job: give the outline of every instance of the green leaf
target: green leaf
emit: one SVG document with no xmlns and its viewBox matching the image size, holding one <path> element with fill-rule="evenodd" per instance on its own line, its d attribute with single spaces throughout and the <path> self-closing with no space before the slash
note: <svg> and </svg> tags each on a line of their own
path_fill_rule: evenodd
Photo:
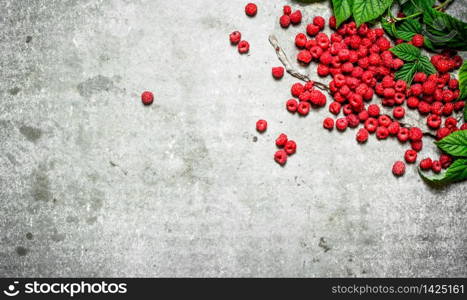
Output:
<svg viewBox="0 0 467 300">
<path fill-rule="evenodd" d="M 442 173 L 432 176 L 427 176 L 419 169 L 419 173 L 423 179 L 429 183 L 439 185 L 453 182 L 460 181 L 467 179 L 467 159 L 456 159 L 447 170 Z"/>
<path fill-rule="evenodd" d="M 352 8 L 353 0 L 332 0 L 332 2 L 335 18 L 336 16 L 336 23 L 337 27 L 350 17 L 352 13 Z"/>
<path fill-rule="evenodd" d="M 396 30 L 395 23 L 390 23 L 386 18 L 382 18 L 381 21 L 382 28 L 386 31 L 387 34 L 393 37 L 396 37 Z"/>
<path fill-rule="evenodd" d="M 460 130 L 455 132 L 454 132 L 439 141 L 435 142 L 436 145 L 445 152 L 453 156 L 467 156 L 467 130 Z"/>
<path fill-rule="evenodd" d="M 418 48 L 412 45 L 406 43 L 402 43 L 402 44 L 397 45 L 390 49 L 391 52 L 400 58 L 405 61 L 413 61 L 418 59 L 421 55 L 421 50 Z"/>
<path fill-rule="evenodd" d="M 421 56 L 418 61 L 417 64 L 417 70 L 418 72 L 422 72 L 428 75 L 437 73 L 435 68 L 428 57 L 426 56 Z"/>
<path fill-rule="evenodd" d="M 412 81 L 414 75 L 417 70 L 418 67 L 416 63 L 405 63 L 402 67 L 402 68 L 398 70 L 395 74 L 395 79 L 397 80 L 401 79 L 407 82 L 408 85 L 410 85 Z"/>
<path fill-rule="evenodd" d="M 353 16 L 358 26 L 366 22 L 371 21 L 377 18 L 383 14 L 387 8 L 391 6 L 393 0 L 353 0 Z"/>
<path fill-rule="evenodd" d="M 465 60 L 464 62 L 461 68 L 460 68 L 458 76 L 459 80 L 460 96 L 460 100 L 467 98 L 467 63 Z M 464 114 L 466 113 L 464 109 Z M 466 120 L 467 122 L 467 117 Z"/>
<path fill-rule="evenodd" d="M 396 37 L 406 41 L 410 41 L 414 35 L 420 33 L 422 29 L 422 27 L 420 23 L 416 20 L 412 19 L 408 19 L 403 21 L 400 25 L 396 26 L 397 31 L 396 32 Z"/>
<path fill-rule="evenodd" d="M 425 9 L 423 15 L 423 21 L 424 25 L 422 29 L 422 34 L 426 37 L 424 38 L 430 40 L 434 47 L 439 48 L 451 48 L 464 51 L 467 50 L 467 23 L 461 21 L 445 13 L 429 8 L 431 9 Z"/>
<path fill-rule="evenodd" d="M 401 6 L 402 10 L 406 16 L 408 16 L 414 14 L 418 12 L 423 12 L 425 7 L 432 7 L 436 1 L 434 0 L 408 0 L 403 2 L 402 2 Z"/>
</svg>

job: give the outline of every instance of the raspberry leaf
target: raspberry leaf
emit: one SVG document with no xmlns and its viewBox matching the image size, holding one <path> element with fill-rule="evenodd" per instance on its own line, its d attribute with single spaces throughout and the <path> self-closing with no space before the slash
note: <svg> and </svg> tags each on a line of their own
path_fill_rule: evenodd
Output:
<svg viewBox="0 0 467 300">
<path fill-rule="evenodd" d="M 426 56 L 421 56 L 418 60 L 417 67 L 417 71 L 422 72 L 423 72 L 428 75 L 437 73 L 435 68 L 428 57 Z"/>
<path fill-rule="evenodd" d="M 467 159 L 456 159 L 447 170 L 442 173 L 432 176 L 426 176 L 419 168 L 419 173 L 422 178 L 429 183 L 437 185 L 440 185 L 453 182 L 465 180 L 467 179 Z"/>
<path fill-rule="evenodd" d="M 386 18 L 382 18 L 381 23 L 381 24 L 383 28 L 389 36 L 396 37 L 396 32 L 397 30 L 394 22 L 389 22 Z"/>
<path fill-rule="evenodd" d="M 423 22 L 422 33 L 425 37 L 425 39 L 429 39 L 435 48 L 451 48 L 464 51 L 467 50 L 467 23 L 461 21 L 445 13 L 436 10 L 432 8 L 425 8 L 423 14 Z"/>
<path fill-rule="evenodd" d="M 352 14 L 352 10 L 353 0 L 332 0 L 332 3 L 334 14 L 336 18 L 336 24 L 338 28 L 345 20 L 347 20 Z"/>
<path fill-rule="evenodd" d="M 422 29 L 422 28 L 421 24 L 417 21 L 413 19 L 408 19 L 404 21 L 398 26 L 397 25 L 396 37 L 402 39 L 406 41 L 410 41 L 414 35 L 420 33 Z"/>
<path fill-rule="evenodd" d="M 462 100 L 466 98 L 467 98 L 467 62 L 464 61 L 464 62 L 460 70 L 459 71 L 459 76 L 458 74 L 459 81 L 460 95 L 460 99 Z"/>
<path fill-rule="evenodd" d="M 463 156 L 467 157 L 467 130 L 461 130 L 454 132 L 439 141 L 435 142 L 438 147 L 447 153 L 453 156 Z"/>
<path fill-rule="evenodd" d="M 412 45 L 406 43 L 402 43 L 402 44 L 397 45 L 390 49 L 389 50 L 394 54 L 400 58 L 405 61 L 413 61 L 418 59 L 421 55 L 421 50 L 418 48 Z"/>
<path fill-rule="evenodd" d="M 412 81 L 414 75 L 418 68 L 417 64 L 415 63 L 405 63 L 402 67 L 402 68 L 398 70 L 395 74 L 395 79 L 397 80 L 401 79 L 407 82 L 408 85 L 410 85 Z"/>
<path fill-rule="evenodd" d="M 423 12 L 424 8 L 427 7 L 431 7 L 435 4 L 436 0 L 407 0 L 405 1 L 400 1 L 402 10 L 404 14 L 408 16 L 414 14 L 418 12 Z"/>
<path fill-rule="evenodd" d="M 393 2 L 393 0 L 353 0 L 353 6 L 352 13 L 353 11 L 353 16 L 358 26 L 366 22 L 371 21 L 377 18 L 383 14 L 387 8 L 389 8 Z"/>
</svg>

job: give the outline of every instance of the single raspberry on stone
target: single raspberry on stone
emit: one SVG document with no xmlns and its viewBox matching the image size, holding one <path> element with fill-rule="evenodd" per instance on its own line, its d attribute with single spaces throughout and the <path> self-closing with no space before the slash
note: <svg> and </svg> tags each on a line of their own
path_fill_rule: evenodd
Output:
<svg viewBox="0 0 467 300">
<path fill-rule="evenodd" d="M 298 102 L 294 99 L 289 99 L 286 103 L 286 107 L 289 112 L 294 113 L 297 111 L 298 107 Z"/>
<path fill-rule="evenodd" d="M 238 43 L 238 50 L 240 54 L 244 54 L 249 52 L 250 45 L 248 45 L 250 44 L 246 41 L 243 40 Z"/>
<path fill-rule="evenodd" d="M 307 42 L 307 38 L 305 34 L 301 33 L 300 33 L 295 36 L 295 45 L 299 48 L 304 48 L 306 46 Z"/>
<path fill-rule="evenodd" d="M 378 122 L 379 126 L 385 127 L 389 127 L 389 126 L 392 122 L 391 118 L 389 116 L 385 115 L 380 115 L 378 118 Z"/>
<path fill-rule="evenodd" d="M 276 146 L 280 147 L 284 147 L 286 144 L 288 140 L 288 138 L 286 134 L 282 133 L 278 136 L 278 137 L 275 142 L 276 144 Z"/>
<path fill-rule="evenodd" d="M 418 141 L 422 140 L 423 136 L 423 133 L 421 129 L 417 127 L 411 127 L 409 131 L 409 137 L 411 141 Z"/>
<path fill-rule="evenodd" d="M 304 116 L 308 114 L 310 110 L 311 106 L 310 106 L 309 102 L 304 101 L 300 101 L 300 104 L 299 102 L 297 110 L 300 115 Z"/>
<path fill-rule="evenodd" d="M 420 34 L 415 34 L 412 38 L 412 45 L 416 46 L 417 47 L 422 47 L 424 44 L 424 36 Z"/>
<path fill-rule="evenodd" d="M 284 6 L 283 7 L 283 11 L 284 15 L 289 15 L 292 13 L 292 9 L 291 6 L 287 5 L 286 5 Z"/>
<path fill-rule="evenodd" d="M 329 19 L 329 27 L 332 29 L 336 29 L 337 22 L 335 16 L 331 16 Z"/>
<path fill-rule="evenodd" d="M 364 128 L 360 128 L 358 131 L 356 136 L 356 140 L 360 143 L 364 143 L 368 140 L 369 134 L 369 132 Z"/>
<path fill-rule="evenodd" d="M 241 33 L 239 31 L 235 31 L 233 32 L 229 35 L 229 38 L 232 45 L 237 45 L 241 40 Z"/>
<path fill-rule="evenodd" d="M 314 24 L 308 24 L 306 28 L 306 31 L 308 35 L 313 37 L 314 36 L 318 34 L 320 30 L 320 27 Z"/>
<path fill-rule="evenodd" d="M 346 118 L 340 118 L 336 120 L 336 128 L 340 131 L 344 131 L 346 130 L 348 126 L 348 122 Z"/>
<path fill-rule="evenodd" d="M 278 67 L 273 67 L 272 70 L 272 76 L 276 79 L 281 79 L 284 75 L 284 68 L 280 66 Z"/>
<path fill-rule="evenodd" d="M 368 111 L 369 116 L 372 117 L 378 117 L 380 113 L 380 109 L 378 105 L 376 104 L 370 104 L 367 109 Z"/>
<path fill-rule="evenodd" d="M 404 158 L 407 163 L 412 163 L 416 162 L 417 156 L 417 151 L 413 150 L 414 149 L 410 149 L 405 152 Z"/>
<path fill-rule="evenodd" d="M 290 15 L 291 23 L 295 25 L 296 25 L 300 23 L 302 19 L 302 14 L 300 10 L 298 10 L 294 12 Z"/>
<path fill-rule="evenodd" d="M 410 142 L 411 146 L 411 148 L 415 151 L 420 152 L 423 148 L 423 141 L 421 140 L 419 141 L 412 141 Z"/>
<path fill-rule="evenodd" d="M 397 135 L 398 140 L 403 143 L 407 142 L 409 139 L 410 133 L 408 128 L 400 128 L 399 133 Z"/>
<path fill-rule="evenodd" d="M 288 155 L 293 155 L 296 151 L 297 146 L 295 142 L 296 141 L 290 140 L 285 144 L 284 149 Z"/>
<path fill-rule="evenodd" d="M 313 24 L 317 26 L 321 29 L 323 29 L 325 25 L 325 20 L 324 18 L 320 16 L 317 16 L 313 18 Z"/>
<path fill-rule="evenodd" d="M 394 136 L 398 134 L 400 130 L 400 126 L 399 122 L 395 121 L 391 123 L 388 127 L 389 134 Z"/>
<path fill-rule="evenodd" d="M 334 121 L 333 119 L 328 117 L 329 118 L 325 118 L 323 122 L 323 126 L 325 129 L 332 130 L 334 127 Z"/>
<path fill-rule="evenodd" d="M 377 119 L 371 118 L 371 117 L 367 119 L 364 124 L 365 130 L 366 128 L 368 132 L 373 133 L 377 130 L 378 124 L 378 123 Z"/>
<path fill-rule="evenodd" d="M 245 7 L 245 12 L 248 16 L 252 17 L 256 15 L 257 13 L 257 5 L 253 3 L 248 3 Z"/>
<path fill-rule="evenodd" d="M 441 165 L 440 161 L 436 160 L 432 162 L 432 168 L 431 168 L 433 172 L 438 174 L 439 173 L 440 173 L 442 169 L 442 165 Z"/>
<path fill-rule="evenodd" d="M 393 114 L 394 118 L 399 119 L 403 118 L 405 115 L 405 109 L 403 107 L 399 106 L 400 107 L 395 107 L 393 110 Z"/>
<path fill-rule="evenodd" d="M 329 110 L 332 114 L 337 115 L 340 113 L 341 109 L 341 104 L 338 102 L 335 101 L 333 102 L 329 105 Z"/>
<path fill-rule="evenodd" d="M 406 166 L 405 166 L 404 162 L 400 161 L 396 161 L 393 166 L 392 169 L 393 174 L 396 176 L 403 176 L 405 173 Z"/>
<path fill-rule="evenodd" d="M 266 131 L 267 127 L 267 121 L 261 119 L 257 121 L 256 126 L 257 131 L 261 133 Z"/>
<path fill-rule="evenodd" d="M 312 58 L 312 57 L 311 53 L 307 50 L 302 50 L 304 51 L 300 51 L 297 56 L 297 61 L 303 64 L 307 65 L 311 62 Z"/>
<path fill-rule="evenodd" d="M 360 122 L 360 121 L 357 115 L 355 114 L 350 114 L 346 116 L 347 122 L 348 120 L 348 125 L 350 128 L 354 128 L 358 126 Z"/>
<path fill-rule="evenodd" d="M 436 114 L 431 114 L 433 115 L 428 116 L 427 120 L 427 124 L 430 128 L 434 129 L 438 129 L 441 126 L 442 120 L 440 116 Z"/>
<path fill-rule="evenodd" d="M 422 160 L 421 161 L 419 165 L 420 169 L 425 170 L 430 170 L 432 166 L 432 159 L 430 158 L 426 158 Z"/>
<path fill-rule="evenodd" d="M 294 83 L 291 88 L 291 92 L 292 96 L 299 98 L 297 97 L 299 97 L 302 92 L 303 94 L 304 89 L 304 85 L 300 83 Z"/>
<path fill-rule="evenodd" d="M 379 126 L 376 130 L 376 137 L 381 140 L 382 139 L 386 139 L 389 135 L 389 131 L 387 127 Z"/>
<path fill-rule="evenodd" d="M 148 91 L 144 91 L 141 96 L 142 103 L 145 105 L 149 105 L 153 103 L 154 99 L 154 96 L 152 92 Z"/>
<path fill-rule="evenodd" d="M 274 154 L 274 158 L 277 163 L 282 166 L 286 164 L 287 160 L 287 153 L 283 150 L 279 150 Z"/>
<path fill-rule="evenodd" d="M 443 169 L 447 169 L 452 163 L 452 157 L 450 155 L 446 154 L 441 154 L 439 160 Z"/>
</svg>

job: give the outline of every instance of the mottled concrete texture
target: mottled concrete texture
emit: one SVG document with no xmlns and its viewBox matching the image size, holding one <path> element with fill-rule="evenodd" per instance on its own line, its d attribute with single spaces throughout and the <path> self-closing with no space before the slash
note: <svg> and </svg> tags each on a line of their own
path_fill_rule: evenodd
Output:
<svg viewBox="0 0 467 300">
<path fill-rule="evenodd" d="M 261 1 L 258 17 L 248 19 L 243 12 L 245 1 L 79 0 L 0 0 L 0 75 L 0 276 L 400 276 L 467 276 L 467 184 L 458 184 L 437 190 L 425 185 L 411 166 L 404 178 L 395 179 L 390 171 L 393 162 L 401 158 L 406 147 L 393 141 L 377 142 L 373 137 L 364 147 L 355 143 L 355 131 L 329 133 L 320 127 L 327 110 L 313 111 L 308 118 L 298 118 L 284 111 L 284 102 L 289 96 L 289 87 L 295 80 L 288 76 L 277 82 L 270 77 L 271 67 L 279 64 L 266 38 L 274 31 L 291 56 L 295 55 L 293 36 L 300 28 L 281 30 L 276 19 L 286 1 Z M 273 162 L 274 137 L 284 131 L 297 141 L 299 150 L 283 169 Z M 251 44 L 251 53 L 242 57 L 228 44 L 228 32 L 239 29 Z M 326 3 L 303 7 L 306 21 L 318 13 L 328 17 L 330 12 Z M 138 94 L 147 88 L 157 94 L 155 104 L 147 108 L 141 105 Z M 266 118 L 270 124 L 268 132 L 259 136 L 253 127 L 258 118 Z M 465 1 L 457 0 L 450 10 L 465 14 Z M 428 139 L 422 156 L 436 152 Z"/>
</svg>

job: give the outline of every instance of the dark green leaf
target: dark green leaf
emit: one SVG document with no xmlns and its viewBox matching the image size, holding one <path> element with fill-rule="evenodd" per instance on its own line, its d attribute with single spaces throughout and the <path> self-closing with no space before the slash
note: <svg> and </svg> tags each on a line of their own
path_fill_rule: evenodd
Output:
<svg viewBox="0 0 467 300">
<path fill-rule="evenodd" d="M 460 98 L 462 100 L 466 98 L 467 98 L 467 62 L 464 61 L 464 62 L 461 68 L 460 67 L 458 78 L 459 78 Z M 466 113 L 464 110 L 464 114 Z"/>
<path fill-rule="evenodd" d="M 422 27 L 420 23 L 416 20 L 412 19 L 408 19 L 403 21 L 400 25 L 396 26 L 397 31 L 396 32 L 396 37 L 406 41 L 410 41 L 414 35 L 420 33 L 422 29 Z"/>
<path fill-rule="evenodd" d="M 467 179 L 467 159 L 456 159 L 452 164 L 447 170 L 442 173 L 432 176 L 426 176 L 423 172 L 419 170 L 419 173 L 424 180 L 430 183 L 435 184 L 445 184 L 453 182 L 460 181 Z"/>
<path fill-rule="evenodd" d="M 431 74 L 435 74 L 436 73 L 436 69 L 435 68 L 428 57 L 426 56 L 421 56 L 418 61 L 417 66 L 417 70 L 418 72 L 422 72 L 429 75 Z"/>
<path fill-rule="evenodd" d="M 431 7 L 435 4 L 435 0 L 406 0 L 408 1 L 403 1 L 401 5 L 402 10 L 406 16 L 412 15 L 418 12 L 423 12 L 425 7 Z"/>
<path fill-rule="evenodd" d="M 390 49 L 391 52 L 400 58 L 405 61 L 413 61 L 418 59 L 421 55 L 421 50 L 418 48 L 412 45 L 406 43 L 402 43 L 402 44 L 397 45 Z"/>
<path fill-rule="evenodd" d="M 407 82 L 408 85 L 410 85 L 412 81 L 414 75 L 417 70 L 417 64 L 415 63 L 405 63 L 402 67 L 402 68 L 398 70 L 395 74 L 395 76 L 396 80 L 401 79 Z"/>
<path fill-rule="evenodd" d="M 337 27 L 350 17 L 352 13 L 352 8 L 353 0 L 332 0 L 333 9 L 336 20 Z"/>
<path fill-rule="evenodd" d="M 467 50 L 467 23 L 461 21 L 445 13 L 430 8 L 425 10 L 423 14 L 423 21 L 424 25 L 422 29 L 422 34 L 426 37 L 424 38 L 430 40 L 434 47 L 439 48 L 451 48 L 464 51 Z"/>
<path fill-rule="evenodd" d="M 467 156 L 467 130 L 460 130 L 450 134 L 446 137 L 439 141 L 435 142 L 436 145 L 445 152 L 453 156 Z"/>
<path fill-rule="evenodd" d="M 382 27 L 386 32 L 389 35 L 393 37 L 397 37 L 396 36 L 395 30 L 396 31 L 395 23 L 391 23 L 386 20 L 388 19 L 382 18 L 381 23 Z"/>
<path fill-rule="evenodd" d="M 366 22 L 371 21 L 377 18 L 382 15 L 387 8 L 391 6 L 393 0 L 353 0 L 353 16 L 358 26 Z"/>
</svg>

